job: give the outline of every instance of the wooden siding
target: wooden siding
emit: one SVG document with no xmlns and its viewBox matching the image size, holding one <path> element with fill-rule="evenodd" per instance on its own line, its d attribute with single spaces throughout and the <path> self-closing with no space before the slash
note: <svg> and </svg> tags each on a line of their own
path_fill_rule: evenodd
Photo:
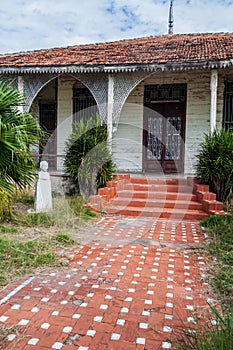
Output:
<svg viewBox="0 0 233 350">
<path fill-rule="evenodd" d="M 133 90 L 127 99 L 123 107 L 118 125 L 117 130 L 113 135 L 113 157 L 119 171 L 132 172 L 138 172 L 142 171 L 142 142 L 143 120 L 143 98 L 144 88 L 141 84 Z"/>
<path fill-rule="evenodd" d="M 196 160 L 195 156 L 197 153 L 204 134 L 210 131 L 210 70 L 195 70 L 197 71 L 175 72 L 163 72 L 159 71 L 152 74 L 136 87 L 129 95 L 123 107 L 117 130 L 113 134 L 113 156 L 119 171 L 134 172 L 142 172 L 142 159 L 143 147 L 142 143 L 143 135 L 143 98 L 145 85 L 183 83 L 187 83 L 187 99 L 186 122 L 185 145 L 185 174 L 194 174 Z M 58 78 L 57 105 L 57 154 L 64 154 L 65 143 L 72 130 L 72 122 L 73 102 L 72 104 L 73 84 L 78 81 L 70 76 L 61 76 Z M 217 126 L 218 128 L 222 126 L 223 105 L 224 83 L 225 79 L 233 77 L 233 67 L 231 68 L 218 70 Z M 45 102 L 55 100 L 55 83 L 51 82 L 43 89 L 39 93 L 33 103 L 31 110 L 34 115 L 39 115 L 38 103 L 41 101 Z M 62 170 L 62 163 L 60 158 L 58 170 Z"/>
<path fill-rule="evenodd" d="M 186 122 L 185 145 L 184 174 L 195 174 L 196 155 L 202 142 L 204 133 L 210 132 L 210 70 L 202 71 L 198 71 L 180 72 L 158 72 L 154 73 L 135 88 L 128 98 L 121 114 L 120 123 L 117 131 L 114 135 L 114 146 L 113 150 L 114 156 L 117 161 L 118 168 L 121 170 L 138 172 L 142 171 L 142 131 L 137 128 L 142 128 L 143 112 L 143 101 L 144 85 L 186 83 L 187 85 L 187 99 Z M 217 127 L 220 127 L 222 123 L 223 98 L 225 73 L 220 70 L 219 77 L 217 109 Z M 128 124 L 132 127 L 127 131 L 123 130 L 123 123 Z M 229 74 L 233 72 L 233 69 L 230 69 Z"/>
</svg>

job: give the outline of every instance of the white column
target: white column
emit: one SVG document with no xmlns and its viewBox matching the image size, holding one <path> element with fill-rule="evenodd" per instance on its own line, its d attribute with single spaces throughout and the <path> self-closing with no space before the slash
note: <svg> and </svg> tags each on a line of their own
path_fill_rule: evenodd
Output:
<svg viewBox="0 0 233 350">
<path fill-rule="evenodd" d="M 108 79 L 108 96 L 107 115 L 107 123 L 108 137 L 108 141 L 110 152 L 112 149 L 112 142 L 113 124 L 113 109 L 114 87 L 114 81 L 113 77 L 109 74 Z"/>
<path fill-rule="evenodd" d="M 210 106 L 210 127 L 212 133 L 215 128 L 216 128 L 216 124 L 217 108 L 217 97 L 218 79 L 218 73 L 217 69 L 215 69 L 211 71 L 210 88 L 211 97 Z"/>
<path fill-rule="evenodd" d="M 23 78 L 22 76 L 18 76 L 18 90 L 23 96 L 24 94 L 24 85 Z M 23 113 L 23 105 L 19 105 L 21 106 L 18 106 L 18 110 Z"/>
</svg>

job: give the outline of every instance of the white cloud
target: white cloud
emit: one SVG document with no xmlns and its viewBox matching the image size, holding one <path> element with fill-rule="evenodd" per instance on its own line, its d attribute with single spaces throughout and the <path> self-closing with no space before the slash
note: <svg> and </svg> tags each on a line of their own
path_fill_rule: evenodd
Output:
<svg viewBox="0 0 233 350">
<path fill-rule="evenodd" d="M 169 0 L 63 0 L 8 0 L 1 9 L 0 18 L 0 53 L 38 49 L 115 40 L 153 35 L 166 34 L 168 20 Z M 214 0 L 210 1 L 204 0 L 174 0 L 174 33 L 209 32 L 233 32 L 233 23 L 232 19 L 233 9 L 233 1 Z"/>
</svg>

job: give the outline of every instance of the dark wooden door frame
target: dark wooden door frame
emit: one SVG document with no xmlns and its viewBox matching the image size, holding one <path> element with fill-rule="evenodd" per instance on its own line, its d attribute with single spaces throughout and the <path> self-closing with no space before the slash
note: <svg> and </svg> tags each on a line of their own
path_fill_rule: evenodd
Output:
<svg viewBox="0 0 233 350">
<path fill-rule="evenodd" d="M 148 172 L 156 172 L 175 173 L 173 172 L 184 173 L 184 161 L 185 153 L 184 144 L 185 140 L 186 120 L 186 91 L 187 89 L 186 84 L 180 84 L 183 90 L 182 95 L 176 99 L 173 95 L 177 94 L 169 91 L 168 99 L 164 99 L 156 92 L 157 94 L 154 101 L 150 101 L 150 95 L 148 99 L 148 92 L 144 99 L 144 105 L 143 128 L 143 171 Z M 174 112 L 178 109 L 180 110 L 181 122 L 181 146 L 180 150 L 181 154 L 181 160 L 165 160 L 165 144 L 167 140 L 167 133 L 166 126 L 168 117 L 175 117 L 176 113 Z M 147 159 L 147 146 L 148 124 L 148 119 L 150 113 L 150 116 L 155 118 L 161 115 L 162 117 L 163 128 L 162 145 L 162 158 L 160 162 L 156 160 L 154 162 Z M 167 88 L 167 86 L 171 90 L 173 85 L 176 88 L 178 84 L 161 86 Z"/>
</svg>

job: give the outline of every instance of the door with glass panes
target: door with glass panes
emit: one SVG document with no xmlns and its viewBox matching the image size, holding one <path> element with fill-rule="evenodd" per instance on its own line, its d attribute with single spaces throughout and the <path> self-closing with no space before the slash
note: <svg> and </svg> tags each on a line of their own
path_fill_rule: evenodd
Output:
<svg viewBox="0 0 233 350">
<path fill-rule="evenodd" d="M 182 173 L 184 168 L 184 140 L 185 128 L 186 106 L 186 87 L 183 83 L 178 85 L 163 85 L 153 86 L 155 90 L 150 91 L 151 86 L 145 87 L 144 113 L 144 128 L 143 143 L 144 147 L 143 162 L 143 169 L 148 172 L 165 173 Z"/>
</svg>

